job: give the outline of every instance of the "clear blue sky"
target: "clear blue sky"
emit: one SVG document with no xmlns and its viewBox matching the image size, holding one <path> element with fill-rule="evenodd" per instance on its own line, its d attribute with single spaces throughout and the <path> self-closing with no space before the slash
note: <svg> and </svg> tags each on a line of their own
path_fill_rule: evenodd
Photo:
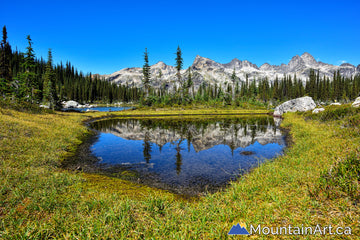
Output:
<svg viewBox="0 0 360 240">
<path fill-rule="evenodd" d="M 0 8 L 0 26 L 7 25 L 9 40 L 12 46 L 24 52 L 27 45 L 26 37 L 29 33 L 33 39 L 36 56 L 46 58 L 48 48 L 52 48 L 55 62 L 70 60 L 80 71 L 107 74 L 128 67 L 142 67 L 144 48 L 148 48 L 150 64 L 161 61 L 174 66 L 176 49 L 179 44 L 183 52 L 184 67 L 190 66 L 197 54 L 222 63 L 230 62 L 235 57 L 241 60 L 247 59 L 259 66 L 266 62 L 274 64 L 288 63 L 292 56 L 308 52 L 318 60 L 337 65 L 344 61 L 357 65 L 360 64 L 360 1 L 306 1 L 236 1 L 224 0 L 190 1 L 186 0 L 178 1 L 107 1 L 66 1 L 2 1 Z"/>
</svg>

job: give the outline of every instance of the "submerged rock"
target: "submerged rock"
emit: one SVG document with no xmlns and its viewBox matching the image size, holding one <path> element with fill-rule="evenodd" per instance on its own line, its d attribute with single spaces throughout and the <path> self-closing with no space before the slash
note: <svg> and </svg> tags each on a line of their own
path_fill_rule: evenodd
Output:
<svg viewBox="0 0 360 240">
<path fill-rule="evenodd" d="M 314 101 L 311 97 L 300 97 L 302 98 L 298 98 L 287 101 L 276 107 L 273 115 L 277 117 L 279 117 L 283 115 L 284 113 L 289 112 L 303 112 L 315 109 L 316 105 Z"/>
<path fill-rule="evenodd" d="M 357 97 L 355 101 L 352 105 L 352 106 L 357 108 L 358 107 L 360 106 L 360 97 L 358 97 L 358 99 Z"/>
<path fill-rule="evenodd" d="M 251 151 L 243 151 L 239 153 L 242 155 L 252 155 L 255 153 Z"/>
<path fill-rule="evenodd" d="M 324 108 L 317 108 L 313 110 L 312 113 L 315 114 L 316 114 L 325 110 Z"/>
</svg>

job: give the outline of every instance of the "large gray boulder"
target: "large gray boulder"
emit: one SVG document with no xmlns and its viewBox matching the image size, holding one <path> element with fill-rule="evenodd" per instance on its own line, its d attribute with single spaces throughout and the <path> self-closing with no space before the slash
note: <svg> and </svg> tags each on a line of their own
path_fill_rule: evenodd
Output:
<svg viewBox="0 0 360 240">
<path fill-rule="evenodd" d="M 360 97 L 359 97 L 357 98 L 356 98 L 355 102 L 351 105 L 354 107 L 360 107 Z"/>
<path fill-rule="evenodd" d="M 69 101 L 63 102 L 63 107 L 66 108 L 75 108 L 79 107 L 80 104 L 78 102 L 71 100 Z"/>
<path fill-rule="evenodd" d="M 300 111 L 298 112 L 303 112 L 315 109 L 316 108 L 316 104 L 315 103 L 311 97 L 300 97 L 302 98 L 293 99 L 283 103 L 275 108 L 274 114 L 273 115 L 277 117 L 279 117 L 283 115 L 284 113 L 289 112 L 295 112 Z"/>
</svg>

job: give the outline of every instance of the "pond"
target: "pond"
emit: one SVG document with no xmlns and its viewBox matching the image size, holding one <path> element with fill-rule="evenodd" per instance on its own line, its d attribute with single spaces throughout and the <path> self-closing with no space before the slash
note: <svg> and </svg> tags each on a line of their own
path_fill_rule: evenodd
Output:
<svg viewBox="0 0 360 240">
<path fill-rule="evenodd" d="M 103 120 L 92 123 L 90 127 L 100 132 L 98 138 L 90 147 L 91 152 L 99 161 L 95 164 L 99 172 L 111 176 L 120 177 L 155 187 L 168 190 L 175 193 L 189 195 L 196 195 L 206 192 L 213 192 L 223 188 L 232 180 L 236 180 L 240 175 L 259 165 L 267 159 L 271 159 L 283 153 L 286 144 L 284 135 L 274 122 L 273 118 L 266 116 L 257 117 L 251 116 L 243 116 L 239 117 L 217 118 L 204 119 L 200 118 L 183 119 L 177 118 L 147 119 L 115 119 Z"/>
<path fill-rule="evenodd" d="M 121 111 L 129 109 L 131 109 L 131 107 L 94 107 L 90 108 L 73 108 L 63 109 L 63 111 L 74 111 L 85 112 L 89 110 L 92 111 L 106 112 L 117 111 Z"/>
</svg>

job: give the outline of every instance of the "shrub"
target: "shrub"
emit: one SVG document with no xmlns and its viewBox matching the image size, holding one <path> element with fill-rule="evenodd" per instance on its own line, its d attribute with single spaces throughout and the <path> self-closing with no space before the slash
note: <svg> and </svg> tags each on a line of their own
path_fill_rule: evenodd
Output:
<svg viewBox="0 0 360 240">
<path fill-rule="evenodd" d="M 343 195 L 349 196 L 352 199 L 358 201 L 360 200 L 360 154 L 353 153 L 343 160 L 338 162 L 328 171 L 322 174 L 320 182 L 321 182 L 320 188 L 326 192 L 329 198 L 337 198 Z"/>
<path fill-rule="evenodd" d="M 340 120 L 345 118 L 346 117 L 354 116 L 355 115 L 360 113 L 360 108 L 355 108 L 350 105 L 347 105 L 343 106 L 333 106 L 327 107 L 325 111 L 316 114 L 312 114 L 311 112 L 304 113 L 305 117 L 316 120 L 319 120 L 323 122 L 328 121 Z"/>
</svg>

